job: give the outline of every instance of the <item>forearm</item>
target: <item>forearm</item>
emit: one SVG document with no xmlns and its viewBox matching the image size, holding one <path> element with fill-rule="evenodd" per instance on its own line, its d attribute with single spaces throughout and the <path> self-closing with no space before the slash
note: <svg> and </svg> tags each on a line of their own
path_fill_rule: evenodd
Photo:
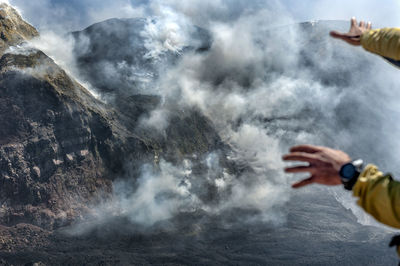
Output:
<svg viewBox="0 0 400 266">
<path fill-rule="evenodd" d="M 366 31 L 361 35 L 361 44 L 365 50 L 393 60 L 400 61 L 400 28 L 384 28 L 382 29 L 378 29 Z"/>
<path fill-rule="evenodd" d="M 359 198 L 357 202 L 363 209 L 374 217 L 380 222 L 393 227 L 400 228 L 400 182 L 394 181 L 390 175 L 385 175 L 377 169 L 377 167 L 373 165 L 368 165 L 362 173 L 353 188 L 353 195 Z"/>
</svg>

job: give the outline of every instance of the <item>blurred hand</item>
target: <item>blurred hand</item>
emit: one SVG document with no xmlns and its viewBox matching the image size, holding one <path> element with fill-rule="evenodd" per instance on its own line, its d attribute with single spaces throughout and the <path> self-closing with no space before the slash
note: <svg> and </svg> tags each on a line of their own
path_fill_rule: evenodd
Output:
<svg viewBox="0 0 400 266">
<path fill-rule="evenodd" d="M 335 31 L 331 31 L 330 34 L 332 37 L 344 40 L 346 42 L 352 45 L 358 46 L 362 44 L 360 42 L 362 33 L 371 29 L 371 22 L 366 23 L 362 20 L 357 26 L 357 22 L 354 16 L 351 20 L 351 25 L 350 29 L 348 33 L 342 33 Z"/>
<path fill-rule="evenodd" d="M 284 172 L 291 173 L 298 173 L 307 172 L 311 174 L 310 177 L 292 185 L 293 188 L 299 188 L 314 183 L 332 186 L 342 184 L 339 172 L 343 165 L 351 161 L 351 158 L 344 152 L 325 147 L 308 145 L 299 145 L 291 148 L 289 154 L 283 156 L 283 161 L 300 161 L 310 163 L 306 166 L 298 166 L 286 168 Z"/>
</svg>

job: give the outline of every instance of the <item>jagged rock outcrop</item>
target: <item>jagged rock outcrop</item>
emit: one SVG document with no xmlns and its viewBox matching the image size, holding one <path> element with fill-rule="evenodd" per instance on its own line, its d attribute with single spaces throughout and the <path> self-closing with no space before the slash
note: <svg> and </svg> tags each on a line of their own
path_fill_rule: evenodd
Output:
<svg viewBox="0 0 400 266">
<path fill-rule="evenodd" d="M 137 160 L 151 154 L 151 147 L 129 132 L 117 121 L 115 112 L 109 107 L 97 100 L 83 87 L 71 78 L 47 56 L 43 52 L 30 48 L 19 48 L 15 48 L 2 54 L 0 61 L 0 131 L 0 189 L 0 223 L 4 225 L 12 225 L 23 222 L 35 224 L 49 229 L 63 225 L 80 215 L 89 202 L 95 199 L 97 194 L 111 191 L 111 180 L 123 171 L 124 155 L 133 157 Z M 8 25 L 10 19 L 13 27 L 3 27 L 3 34 L 9 36 L 3 47 L 20 44 L 37 33 L 32 27 L 32 36 L 14 29 L 29 28 L 11 7 L 3 5 L 1 24 Z"/>
<path fill-rule="evenodd" d="M 18 44 L 22 42 L 33 38 L 38 36 L 38 32 L 34 27 L 29 24 L 25 22 L 15 9 L 8 5 L 3 2 L 0 6 L 0 53 L 4 52 L 9 46 Z"/>
</svg>

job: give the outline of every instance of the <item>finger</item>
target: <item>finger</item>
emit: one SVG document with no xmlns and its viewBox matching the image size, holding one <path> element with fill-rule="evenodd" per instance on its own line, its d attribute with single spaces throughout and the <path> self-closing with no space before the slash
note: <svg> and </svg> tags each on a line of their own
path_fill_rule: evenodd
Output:
<svg viewBox="0 0 400 266">
<path fill-rule="evenodd" d="M 313 153 L 320 152 L 322 149 L 323 148 L 319 146 L 309 145 L 297 145 L 299 146 L 295 146 L 290 149 L 290 152 L 300 152 Z"/>
<path fill-rule="evenodd" d="M 315 178 L 312 175 L 312 177 L 305 179 L 299 182 L 293 184 L 292 187 L 293 188 L 297 189 L 298 188 L 303 187 L 307 185 L 309 185 L 313 183 L 314 183 Z"/>
<path fill-rule="evenodd" d="M 360 28 L 364 28 L 365 26 L 365 22 L 364 21 L 360 21 L 359 26 Z"/>
<path fill-rule="evenodd" d="M 343 38 L 343 40 L 350 44 L 355 46 L 359 46 L 360 44 L 360 39 L 358 38 L 359 39 L 351 38 L 346 38 L 348 39 Z"/>
<path fill-rule="evenodd" d="M 368 21 L 366 29 L 369 30 L 372 28 L 372 24 L 373 23 L 369 22 Z"/>
<path fill-rule="evenodd" d="M 351 27 L 353 27 L 357 26 L 357 21 L 355 17 L 352 17 L 351 20 Z"/>
<path fill-rule="evenodd" d="M 293 152 L 289 154 L 283 156 L 283 160 L 286 161 L 299 161 L 312 163 L 316 163 L 320 161 L 317 157 L 313 154 L 302 152 Z"/>
<path fill-rule="evenodd" d="M 306 166 L 296 166 L 298 167 L 293 167 L 285 168 L 285 172 L 288 173 L 296 173 L 309 172 L 311 172 L 309 173 L 314 172 L 315 168 L 314 167 Z"/>
</svg>

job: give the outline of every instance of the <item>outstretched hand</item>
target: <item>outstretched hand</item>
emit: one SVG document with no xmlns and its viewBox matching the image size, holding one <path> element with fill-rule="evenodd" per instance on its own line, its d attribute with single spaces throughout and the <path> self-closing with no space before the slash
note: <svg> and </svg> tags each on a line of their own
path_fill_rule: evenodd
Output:
<svg viewBox="0 0 400 266">
<path fill-rule="evenodd" d="M 353 17 L 351 20 L 351 25 L 350 29 L 348 33 L 342 33 L 335 31 L 331 31 L 330 34 L 332 37 L 344 40 L 346 42 L 352 45 L 358 46 L 361 45 L 361 37 L 362 33 L 366 31 L 371 29 L 371 22 L 366 23 L 362 21 L 358 24 L 357 25 L 357 20 Z"/>
<path fill-rule="evenodd" d="M 291 148 L 289 154 L 283 156 L 283 161 L 300 161 L 309 163 L 309 165 L 303 166 L 298 166 L 286 168 L 284 172 L 291 173 L 297 173 L 308 172 L 312 176 L 292 185 L 293 188 L 299 188 L 314 183 L 333 186 L 334 185 L 341 185 L 341 179 L 339 175 L 340 168 L 345 164 L 351 161 L 351 158 L 344 152 L 325 147 L 308 145 L 299 145 Z"/>
</svg>

